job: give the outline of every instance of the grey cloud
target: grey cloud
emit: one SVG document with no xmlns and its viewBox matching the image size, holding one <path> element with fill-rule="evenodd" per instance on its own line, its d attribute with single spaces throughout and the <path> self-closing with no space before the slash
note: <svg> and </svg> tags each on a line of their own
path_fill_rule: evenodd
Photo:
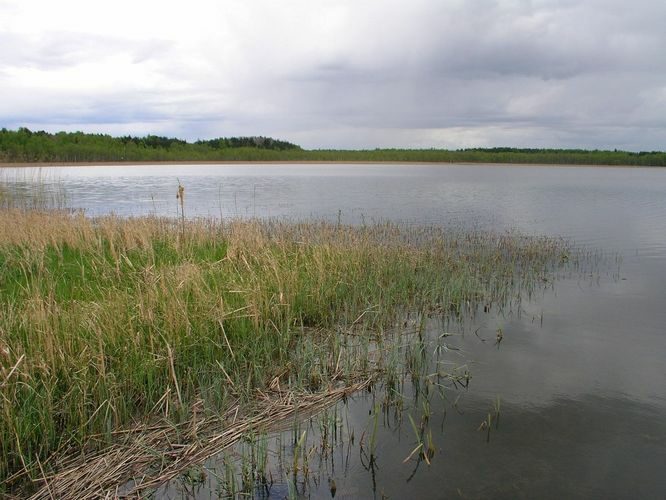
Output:
<svg viewBox="0 0 666 500">
<path fill-rule="evenodd" d="M 336 65 L 333 72 L 316 65 L 293 93 L 290 108 L 306 112 L 316 110 L 321 115 L 355 127 L 438 128 L 487 125 L 532 127 L 536 130 L 553 129 L 549 137 L 566 137 L 568 141 L 579 143 L 582 136 L 596 137 L 589 145 L 611 142 L 599 140 L 600 135 L 617 138 L 617 134 L 608 134 L 609 128 L 635 134 L 642 128 L 650 126 L 652 140 L 664 139 L 665 110 L 663 95 L 666 58 L 660 57 L 666 46 L 666 37 L 646 6 L 633 9 L 625 25 L 626 5 L 608 4 L 593 6 L 570 1 L 564 8 L 554 4 L 544 12 L 532 6 L 531 17 L 544 18 L 525 29 L 520 17 L 508 16 L 494 3 L 466 3 L 459 13 L 442 8 L 426 17 L 425 33 L 414 33 L 415 41 L 402 32 L 403 39 L 390 46 L 387 40 L 386 52 L 395 54 L 383 66 L 364 72 L 361 64 Z M 646 144 L 641 140 L 623 140 L 625 147 L 636 148 Z M 576 135 L 566 133 L 566 129 L 576 129 Z M 444 25 L 441 31 L 433 28 L 438 24 Z"/>
<path fill-rule="evenodd" d="M 411 2 L 368 2 L 350 4 L 333 30 L 310 30 L 308 26 L 330 14 L 329 6 L 302 5 L 298 17 L 278 11 L 247 8 L 252 16 L 235 16 L 231 9 L 219 24 L 224 37 L 211 33 L 205 44 L 186 46 L 186 39 L 157 40 L 47 32 L 38 37 L 0 33 L 0 45 L 14 47 L 0 55 L 0 83 L 11 89 L 11 68 L 28 66 L 48 72 L 117 54 L 124 55 L 156 80 L 155 88 L 142 88 L 131 82 L 115 91 L 54 92 L 46 82 L 33 82 L 31 103 L 0 111 L 0 120 L 28 124 L 43 114 L 41 122 L 89 124 L 100 129 L 150 123 L 188 138 L 243 134 L 276 135 L 313 147 L 437 146 L 510 145 L 530 146 L 620 147 L 630 149 L 663 149 L 666 139 L 666 42 L 666 2 L 639 0 L 630 5 L 616 0 L 564 0 L 445 2 L 418 0 Z"/>
<path fill-rule="evenodd" d="M 625 22 L 626 5 L 613 11 L 603 6 L 590 8 L 588 3 L 571 4 L 568 8 L 506 8 L 495 2 L 466 2 L 460 9 L 451 9 L 440 3 L 438 8 L 425 12 L 420 20 L 422 26 L 410 26 L 398 35 L 398 41 L 386 40 L 386 50 L 402 57 L 402 68 L 417 74 L 446 76 L 468 79 L 512 75 L 564 79 L 583 74 L 618 71 L 640 71 L 662 72 L 666 65 L 666 59 L 661 57 L 666 39 L 662 27 L 649 19 L 656 13 L 644 11 L 639 23 L 634 12 L 631 22 Z M 661 19 L 666 18 L 666 9 L 660 8 L 664 15 Z"/>
</svg>

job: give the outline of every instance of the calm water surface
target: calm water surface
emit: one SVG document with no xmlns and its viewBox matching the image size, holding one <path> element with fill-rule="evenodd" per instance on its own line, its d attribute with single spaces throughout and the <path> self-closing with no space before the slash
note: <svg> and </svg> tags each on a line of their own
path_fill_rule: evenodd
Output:
<svg viewBox="0 0 666 500">
<path fill-rule="evenodd" d="M 473 380 L 454 411 L 444 402 L 433 408 L 436 453 L 430 466 L 402 462 L 416 445 L 410 426 L 380 427 L 375 471 L 365 468 L 357 450 L 322 466 L 321 478 L 302 490 L 301 497 L 330 497 L 327 478 L 335 479 L 338 498 L 487 498 L 666 498 L 666 202 L 666 169 L 577 167 L 421 165 L 344 165 L 131 166 L 42 169 L 42 177 L 63 183 L 71 206 L 83 208 L 91 215 L 113 212 L 121 215 L 176 214 L 176 191 L 179 180 L 186 188 L 186 216 L 322 218 L 356 224 L 380 220 L 497 230 L 516 229 L 526 233 L 565 236 L 584 246 L 621 258 L 621 264 L 610 263 L 594 280 L 578 277 L 557 282 L 552 290 L 524 304 L 521 312 L 477 316 L 464 335 L 449 338 L 472 369 Z M 367 426 L 373 399 L 369 396 L 360 396 L 337 409 L 347 429 L 356 429 L 357 438 Z M 493 432 L 489 443 L 477 429 L 499 395 L 501 402 L 501 424 Z M 210 480 L 197 491 L 197 498 L 215 497 L 214 481 Z M 505 333 L 500 349 L 482 338 L 492 339 L 498 327 Z M 178 487 L 161 490 L 162 497 L 180 497 Z M 272 494 L 279 498 L 287 493 L 277 485 Z"/>
</svg>

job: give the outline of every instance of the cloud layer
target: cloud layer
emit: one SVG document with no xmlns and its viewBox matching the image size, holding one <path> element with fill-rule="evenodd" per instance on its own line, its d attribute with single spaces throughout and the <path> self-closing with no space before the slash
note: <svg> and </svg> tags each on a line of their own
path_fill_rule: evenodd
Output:
<svg viewBox="0 0 666 500">
<path fill-rule="evenodd" d="M 447 1 L 347 0 L 244 0 L 176 2 L 162 1 L 101 3 L 69 0 L 51 2 L 0 0 L 0 126 L 138 134 L 157 133 L 193 139 L 230 135 L 271 135 L 312 147 L 427 147 L 512 146 L 666 149 L 666 39 L 666 3 L 658 1 L 574 0 Z"/>
</svg>

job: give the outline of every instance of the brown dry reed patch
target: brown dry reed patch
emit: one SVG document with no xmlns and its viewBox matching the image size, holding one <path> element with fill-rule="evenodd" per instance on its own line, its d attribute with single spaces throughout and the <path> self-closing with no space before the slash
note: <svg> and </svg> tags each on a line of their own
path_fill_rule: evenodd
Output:
<svg viewBox="0 0 666 500">
<path fill-rule="evenodd" d="M 390 223 L 353 227 L 317 222 L 178 220 L 153 217 L 93 219 L 70 212 L 7 209 L 0 211 L 0 490 L 6 492 L 57 477 L 65 456 L 97 457 L 118 445 L 118 431 L 161 421 L 178 430 L 198 414 L 214 420 L 232 405 L 256 402 L 257 391 L 284 390 L 318 394 L 367 379 L 372 368 L 364 358 L 369 340 L 381 342 L 383 333 L 396 325 L 405 312 L 456 314 L 464 304 L 514 301 L 545 281 L 564 262 L 573 262 L 564 241 L 515 235 L 449 232 L 433 227 L 401 227 Z M 136 472 L 134 465 L 117 465 L 127 474 Z M 154 460 L 167 460 L 168 454 L 153 453 Z M 347 335 L 353 329 L 357 344 L 353 347 Z M 168 438 L 171 444 L 187 442 L 182 439 Z"/>
</svg>

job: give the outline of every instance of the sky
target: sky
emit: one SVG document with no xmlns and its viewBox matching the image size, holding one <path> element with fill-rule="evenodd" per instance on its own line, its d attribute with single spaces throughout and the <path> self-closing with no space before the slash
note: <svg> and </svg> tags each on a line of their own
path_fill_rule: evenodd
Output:
<svg viewBox="0 0 666 500">
<path fill-rule="evenodd" d="M 231 136 L 262 135 L 288 140 L 307 148 L 446 147 L 563 147 L 638 150 L 666 150 L 666 2 L 662 0 L 317 0 L 117 0 L 113 2 L 84 0 L 0 0 L 0 123 L 1 127 L 95 132 L 116 135 L 166 135 L 192 140 Z"/>
</svg>

